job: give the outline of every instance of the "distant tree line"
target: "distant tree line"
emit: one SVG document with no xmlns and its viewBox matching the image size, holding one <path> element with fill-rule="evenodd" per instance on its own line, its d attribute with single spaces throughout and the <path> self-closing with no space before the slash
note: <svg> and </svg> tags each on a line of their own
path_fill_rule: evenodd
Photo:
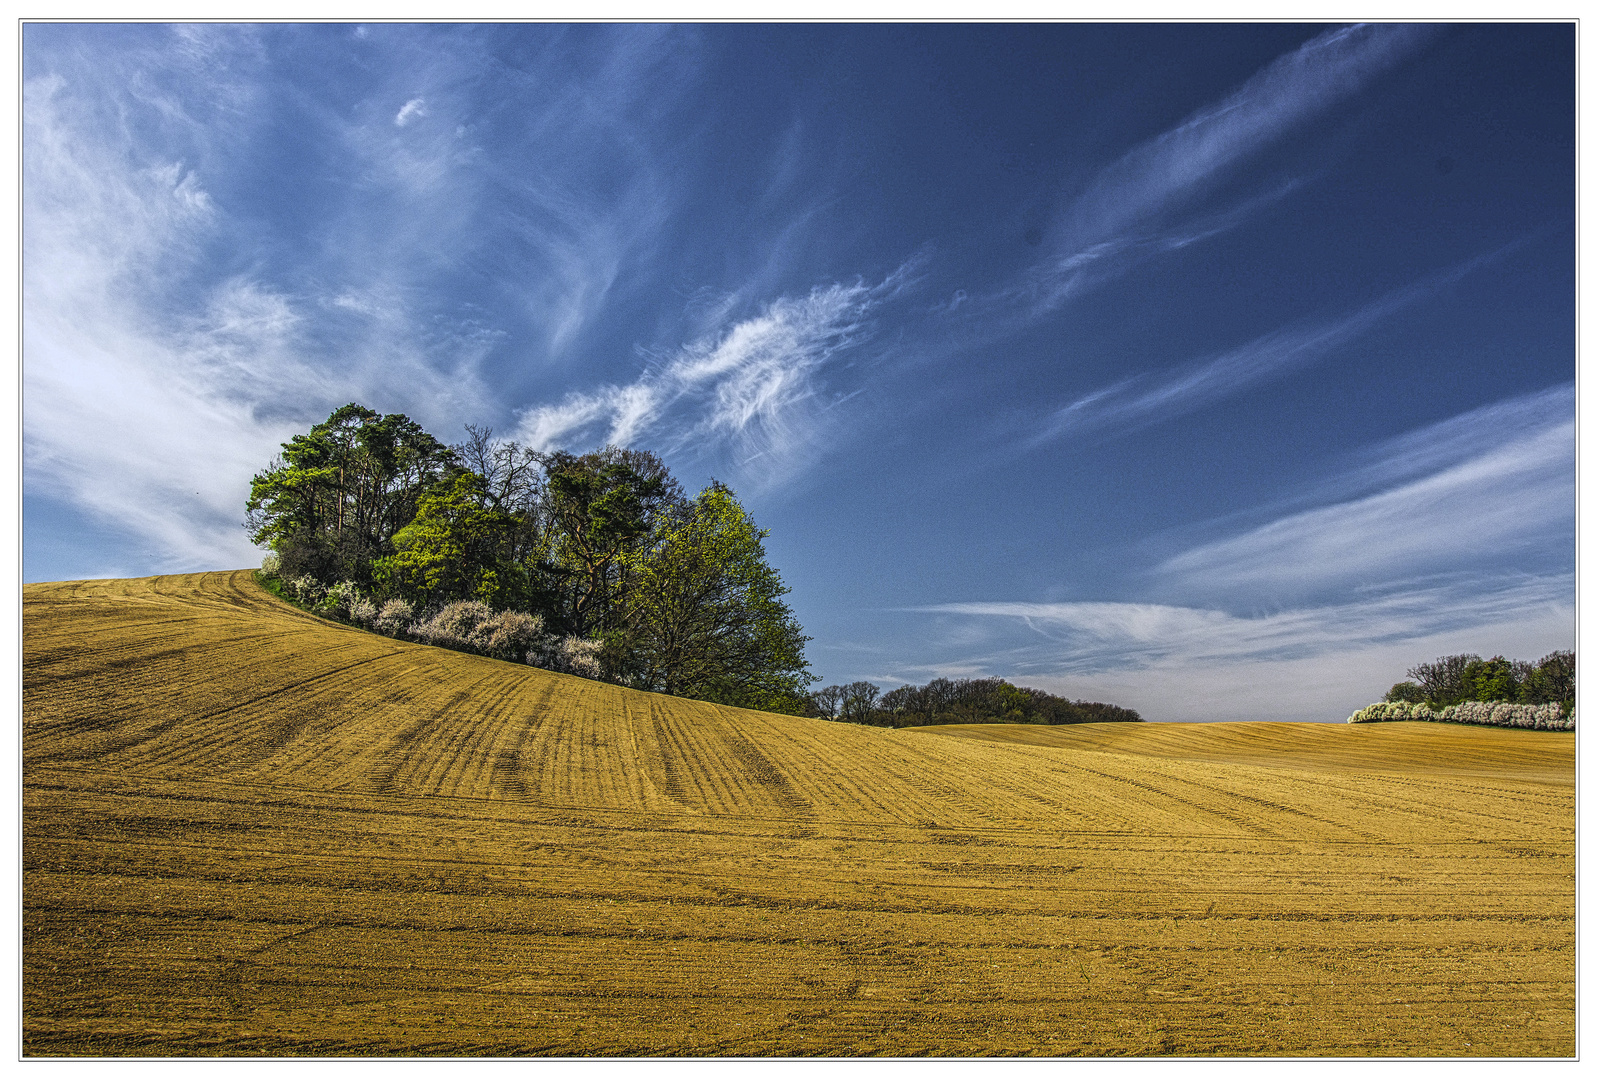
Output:
<svg viewBox="0 0 1598 1080">
<path fill-rule="evenodd" d="M 1574 651 L 1555 651 L 1535 663 L 1507 659 L 1500 655 L 1485 660 L 1474 654 L 1461 654 L 1441 657 L 1433 662 L 1420 664 L 1406 671 L 1410 681 L 1395 683 L 1383 698 L 1385 702 L 1423 703 L 1435 709 L 1471 702 L 1501 702 L 1529 705 L 1559 704 L 1567 717 L 1574 705 L 1576 669 Z"/>
<path fill-rule="evenodd" d="M 831 720 L 885 727 L 985 723 L 1064 724 L 1099 722 L 1139 722 L 1143 719 L 1136 711 L 1104 703 L 1071 700 L 1031 688 L 1017 686 L 998 678 L 949 680 L 941 677 L 923 686 L 906 685 L 882 694 L 878 685 L 863 681 L 825 687 L 809 695 L 809 714 Z"/>
<path fill-rule="evenodd" d="M 539 452 L 468 425 L 466 442 L 448 447 L 406 417 L 349 404 L 282 446 L 282 454 L 252 480 L 246 525 L 255 544 L 270 548 L 268 584 L 279 592 L 384 632 L 568 670 L 642 689 L 798 715 L 808 708 L 807 688 L 814 682 L 803 655 L 806 638 L 783 598 L 789 591 L 765 560 L 764 537 L 727 486 L 715 482 L 690 499 L 657 455 L 613 446 L 584 455 Z"/>
</svg>

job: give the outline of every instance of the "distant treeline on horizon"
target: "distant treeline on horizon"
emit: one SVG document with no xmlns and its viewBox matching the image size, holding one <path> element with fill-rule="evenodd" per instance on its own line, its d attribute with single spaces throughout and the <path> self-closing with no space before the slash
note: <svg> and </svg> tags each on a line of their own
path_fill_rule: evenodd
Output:
<svg viewBox="0 0 1598 1080">
<path fill-rule="evenodd" d="M 846 685 L 830 685 L 809 695 L 810 715 L 830 720 L 887 727 L 903 727 L 949 724 L 1007 723 L 1052 725 L 1103 722 L 1142 722 L 1142 717 L 1134 710 L 1100 702 L 1074 701 L 1032 688 L 1016 686 L 1000 678 L 936 679 L 923 686 L 908 685 L 883 693 L 877 685 L 862 680 Z"/>
<path fill-rule="evenodd" d="M 1438 709 L 1470 702 L 1499 702 L 1532 705 L 1559 704 L 1567 717 L 1573 709 L 1576 692 L 1576 657 L 1573 650 L 1559 650 L 1546 655 L 1535 663 L 1509 659 L 1499 654 L 1485 660 L 1477 654 L 1459 654 L 1440 657 L 1435 662 L 1419 664 L 1406 672 L 1411 681 L 1395 683 L 1382 698 L 1385 703 L 1423 703 Z"/>
</svg>

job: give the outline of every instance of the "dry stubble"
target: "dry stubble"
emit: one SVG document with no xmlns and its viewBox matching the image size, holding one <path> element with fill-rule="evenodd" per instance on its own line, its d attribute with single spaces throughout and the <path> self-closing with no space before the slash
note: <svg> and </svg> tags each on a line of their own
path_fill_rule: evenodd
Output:
<svg viewBox="0 0 1598 1080">
<path fill-rule="evenodd" d="M 1574 1051 L 1574 735 L 1427 724 L 994 727 L 883 731 L 738 710 L 649 694 L 366 634 L 316 620 L 274 600 L 245 572 L 24 587 L 24 1049 L 29 1055 L 298 1054 L 1571 1055 Z"/>
</svg>

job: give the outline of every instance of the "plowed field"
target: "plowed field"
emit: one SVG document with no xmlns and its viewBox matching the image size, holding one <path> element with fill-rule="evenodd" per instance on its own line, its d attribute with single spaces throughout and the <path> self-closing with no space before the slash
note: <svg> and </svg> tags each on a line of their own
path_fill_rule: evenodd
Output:
<svg viewBox="0 0 1598 1080">
<path fill-rule="evenodd" d="M 1574 1053 L 1574 735 L 1429 724 L 1258 724 L 868 729 L 677 700 L 381 637 L 319 621 L 275 600 L 243 572 L 24 587 L 24 1052 L 31 1055 L 847 1055 L 1570 1055 Z"/>
</svg>

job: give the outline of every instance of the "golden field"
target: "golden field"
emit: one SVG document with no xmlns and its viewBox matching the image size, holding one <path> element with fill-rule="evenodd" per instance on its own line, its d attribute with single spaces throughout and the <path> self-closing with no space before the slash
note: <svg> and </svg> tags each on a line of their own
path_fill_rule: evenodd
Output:
<svg viewBox="0 0 1598 1080">
<path fill-rule="evenodd" d="M 25 1055 L 1573 1055 L 1575 1046 L 1574 734 L 1419 723 L 993 726 L 887 731 L 740 710 L 651 694 L 386 638 L 328 623 L 281 604 L 244 572 L 24 586 L 23 1047 Z"/>
</svg>

